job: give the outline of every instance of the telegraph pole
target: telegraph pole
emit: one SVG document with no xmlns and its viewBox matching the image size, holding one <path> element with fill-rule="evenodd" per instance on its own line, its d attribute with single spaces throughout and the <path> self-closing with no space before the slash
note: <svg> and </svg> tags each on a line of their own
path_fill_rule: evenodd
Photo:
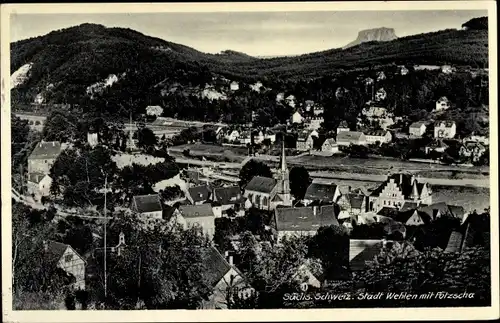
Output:
<svg viewBox="0 0 500 323">
<path fill-rule="evenodd" d="M 106 304 L 107 296 L 107 242 L 106 238 L 107 224 L 107 175 L 105 175 L 105 182 L 104 189 L 105 187 L 104 198 L 104 290 L 105 302 Z"/>
</svg>

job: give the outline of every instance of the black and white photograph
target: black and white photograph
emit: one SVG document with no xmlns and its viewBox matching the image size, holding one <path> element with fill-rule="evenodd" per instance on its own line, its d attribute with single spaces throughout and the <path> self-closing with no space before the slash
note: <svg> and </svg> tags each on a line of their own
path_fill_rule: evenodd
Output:
<svg viewBox="0 0 500 323">
<path fill-rule="evenodd" d="M 246 9 L 244 4 L 111 4 L 39 5 L 2 5 L 2 237 L 3 315 L 7 321 L 44 320 L 44 315 L 52 312 L 51 322 L 84 319 L 88 313 L 98 322 L 110 311 L 127 311 L 112 319 L 144 321 L 180 319 L 170 312 L 199 318 L 203 310 L 219 320 L 246 320 L 266 309 L 295 321 L 291 313 L 330 309 L 329 320 L 338 309 L 348 309 L 352 320 L 363 310 L 411 309 L 418 310 L 448 309 L 451 315 L 476 310 L 478 317 L 498 318 L 498 178 L 496 66 L 496 17 L 494 1 L 390 3 L 255 3 Z M 159 319 L 146 316 L 151 310 L 163 310 Z"/>
</svg>

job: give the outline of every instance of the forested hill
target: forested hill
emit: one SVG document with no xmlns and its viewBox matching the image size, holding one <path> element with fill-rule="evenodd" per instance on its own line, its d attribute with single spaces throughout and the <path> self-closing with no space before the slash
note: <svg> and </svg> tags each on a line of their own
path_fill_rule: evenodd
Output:
<svg viewBox="0 0 500 323">
<path fill-rule="evenodd" d="M 111 28 L 94 24 L 85 24 L 56 31 L 43 36 L 11 43 L 11 71 L 17 75 L 13 91 L 13 102 L 31 102 L 41 93 L 45 102 L 59 102 L 78 101 L 88 93 L 89 87 L 114 75 L 119 79 L 105 91 L 118 91 L 132 100 L 143 100 L 148 95 L 154 96 L 161 90 L 168 91 L 185 87 L 202 89 L 207 84 L 214 85 L 214 79 L 220 77 L 249 83 L 260 81 L 267 83 L 277 80 L 303 80 L 335 74 L 342 70 L 348 70 L 388 64 L 439 64 L 467 65 L 475 67 L 487 67 L 488 43 L 488 31 L 480 28 L 465 28 L 461 30 L 447 30 L 405 37 L 385 42 L 368 42 L 346 49 L 335 49 L 298 56 L 262 59 L 229 50 L 216 54 L 207 54 L 186 46 L 147 36 L 131 29 Z"/>
</svg>

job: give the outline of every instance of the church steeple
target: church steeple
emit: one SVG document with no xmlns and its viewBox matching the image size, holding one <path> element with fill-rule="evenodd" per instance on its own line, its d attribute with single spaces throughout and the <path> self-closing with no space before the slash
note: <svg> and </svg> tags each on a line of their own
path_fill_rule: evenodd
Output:
<svg viewBox="0 0 500 323">
<path fill-rule="evenodd" d="M 289 172 L 287 167 L 286 160 L 285 144 L 283 139 L 282 146 L 282 152 L 280 160 L 280 167 L 278 170 L 278 186 L 277 195 L 279 198 L 279 204 L 287 206 L 292 206 L 292 200 L 290 192 L 289 179 Z"/>
</svg>

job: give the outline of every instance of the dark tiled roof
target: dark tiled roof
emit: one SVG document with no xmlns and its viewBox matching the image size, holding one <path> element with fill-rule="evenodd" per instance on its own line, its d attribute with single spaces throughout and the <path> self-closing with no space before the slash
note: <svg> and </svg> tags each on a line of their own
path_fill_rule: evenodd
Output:
<svg viewBox="0 0 500 323">
<path fill-rule="evenodd" d="M 311 183 L 308 187 L 305 194 L 304 199 L 309 200 L 334 201 L 335 193 L 337 189 L 337 185 L 331 184 Z"/>
<path fill-rule="evenodd" d="M 153 212 L 162 211 L 162 204 L 160 198 L 158 194 L 149 194 L 151 195 L 146 195 L 134 196 L 133 199 L 133 207 L 138 213 Z"/>
<path fill-rule="evenodd" d="M 463 238 L 463 234 L 457 231 L 453 231 L 450 236 L 448 243 L 445 249 L 445 252 L 460 252 L 461 250 Z"/>
<path fill-rule="evenodd" d="M 277 182 L 274 178 L 270 178 L 258 176 L 256 176 L 252 178 L 252 180 L 245 186 L 245 190 L 260 192 L 265 193 L 270 193 L 273 189 L 276 186 Z"/>
<path fill-rule="evenodd" d="M 214 197 L 217 201 L 223 205 L 234 204 L 240 202 L 241 202 L 242 198 L 241 192 L 239 187 L 237 186 L 230 186 L 228 187 L 218 188 L 214 189 Z"/>
<path fill-rule="evenodd" d="M 207 204 L 195 205 L 190 205 L 180 206 L 179 210 L 181 213 L 183 217 L 191 218 L 202 217 L 214 217 L 214 214 L 212 209 L 211 204 L 205 203 Z"/>
<path fill-rule="evenodd" d="M 361 132 L 351 131 L 342 131 L 337 134 L 337 142 L 340 141 L 346 141 L 353 142 L 361 140 L 362 136 L 365 135 Z"/>
<path fill-rule="evenodd" d="M 439 126 L 444 125 L 446 127 L 451 127 L 456 123 L 453 121 L 448 121 L 443 120 L 439 121 L 436 121 L 435 123 L 435 127 L 441 127 Z"/>
<path fill-rule="evenodd" d="M 69 245 L 54 241 L 47 241 L 47 247 L 46 258 L 50 264 L 50 265 L 55 267 L 69 246 Z"/>
<path fill-rule="evenodd" d="M 231 266 L 218 251 L 218 250 L 211 246 L 212 247 L 204 248 L 202 249 L 202 253 L 204 268 L 203 275 L 207 282 L 210 286 L 215 287 L 218 282 L 223 278 L 226 273 L 230 270 Z"/>
<path fill-rule="evenodd" d="M 276 208 L 275 213 L 276 223 L 278 231 L 313 231 L 318 230 L 321 226 L 338 225 L 337 216 L 335 206 L 331 205 L 326 206 L 310 207 L 280 208 Z M 314 214 L 314 210 L 316 210 L 316 215 Z"/>
<path fill-rule="evenodd" d="M 172 216 L 177 209 L 177 208 L 173 206 L 169 206 L 167 205 L 163 207 L 162 218 L 165 220 L 170 220 Z"/>
<path fill-rule="evenodd" d="M 462 206 L 448 205 L 448 207 L 452 215 L 456 217 L 456 218 L 463 219 L 463 218 L 465 214 L 465 210 Z"/>
<path fill-rule="evenodd" d="M 365 200 L 365 196 L 364 195 L 356 194 L 348 194 L 348 199 L 352 208 L 361 209 L 362 207 L 363 201 Z"/>
<path fill-rule="evenodd" d="M 200 186 L 190 187 L 188 190 L 189 194 L 193 200 L 193 203 L 199 202 L 203 202 L 208 200 L 211 194 L 211 190 L 209 186 L 207 185 L 202 185 Z"/>
<path fill-rule="evenodd" d="M 61 143 L 57 141 L 53 141 L 51 142 L 41 142 L 36 146 L 32 152 L 29 157 L 29 159 L 54 159 L 58 157 L 61 151 Z"/>
<path fill-rule="evenodd" d="M 388 133 L 387 132 L 386 130 L 371 130 L 366 133 L 366 134 L 370 136 L 384 136 Z"/>
<path fill-rule="evenodd" d="M 424 213 L 429 217 L 433 219 L 435 219 L 438 214 L 438 212 L 442 215 L 449 215 L 450 213 L 449 209 L 446 203 L 444 202 L 438 202 L 440 203 L 436 203 L 429 205 L 423 205 L 418 208 L 418 211 Z"/>
<path fill-rule="evenodd" d="M 419 122 L 415 122 L 410 125 L 410 128 L 419 128 L 423 125 L 426 125 L 426 122 L 420 121 Z"/>
<path fill-rule="evenodd" d="M 381 252 L 383 245 L 382 240 L 350 240 L 349 253 L 349 263 L 351 271 L 357 271 L 364 270 L 367 266 L 367 262 L 373 261 L 375 257 Z"/>
<path fill-rule="evenodd" d="M 418 207 L 417 203 L 409 202 L 405 202 L 399 211 L 403 212 L 411 210 L 414 210 L 418 208 Z"/>
<path fill-rule="evenodd" d="M 28 181 L 32 182 L 33 183 L 39 184 L 44 177 L 49 175 L 39 173 L 31 173 L 29 174 L 28 175 Z"/>
<path fill-rule="evenodd" d="M 387 217 L 396 218 L 398 214 L 398 210 L 396 208 L 384 207 L 378 212 L 377 211 L 377 215 L 385 216 Z"/>
</svg>

